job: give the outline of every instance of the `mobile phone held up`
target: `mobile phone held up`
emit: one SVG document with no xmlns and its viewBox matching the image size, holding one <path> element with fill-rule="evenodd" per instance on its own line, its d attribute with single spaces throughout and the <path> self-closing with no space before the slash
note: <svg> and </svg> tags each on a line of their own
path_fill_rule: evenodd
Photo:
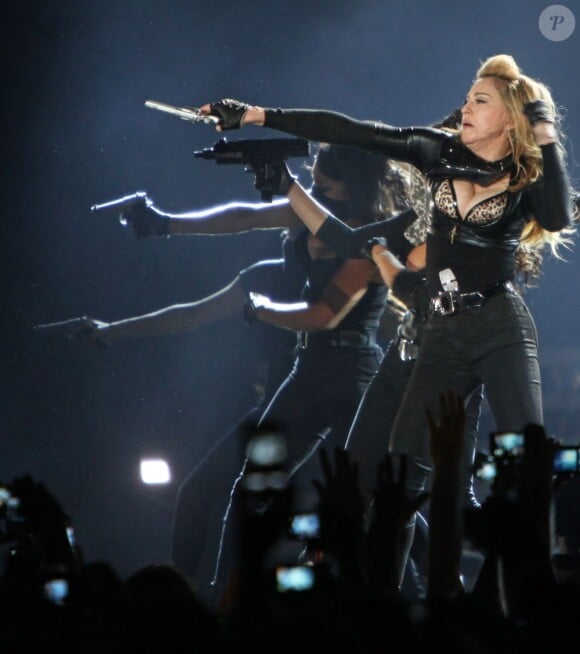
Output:
<svg viewBox="0 0 580 654">
<path fill-rule="evenodd" d="M 297 513 L 292 515 L 290 519 L 290 535 L 301 540 L 314 540 L 319 538 L 320 534 L 320 522 L 318 514 L 313 512 L 307 513 Z"/>
<path fill-rule="evenodd" d="M 580 472 L 580 447 L 576 446 L 561 446 L 556 451 L 554 456 L 553 471 L 556 474 L 570 474 L 572 475 Z"/>
<path fill-rule="evenodd" d="M 315 584 L 315 571 L 313 567 L 297 565 L 298 566 L 278 566 L 275 571 L 276 579 L 276 590 L 281 593 L 289 592 L 301 592 L 311 590 Z"/>
<path fill-rule="evenodd" d="M 497 431 L 490 434 L 490 453 L 496 458 L 506 454 L 514 456 L 519 456 L 523 454 L 525 442 L 524 434 L 521 432 L 515 432 Z"/>
</svg>

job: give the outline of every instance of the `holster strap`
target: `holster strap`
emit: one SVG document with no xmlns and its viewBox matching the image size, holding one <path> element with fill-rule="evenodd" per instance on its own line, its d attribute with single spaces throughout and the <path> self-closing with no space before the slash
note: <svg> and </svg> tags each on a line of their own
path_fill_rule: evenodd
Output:
<svg viewBox="0 0 580 654">
<path fill-rule="evenodd" d="M 304 331 L 297 332 L 297 343 L 296 348 L 300 350 L 315 347 L 371 347 L 376 345 L 376 338 L 374 333 L 367 333 L 354 330 L 332 330 L 334 331 L 312 333 Z"/>
</svg>

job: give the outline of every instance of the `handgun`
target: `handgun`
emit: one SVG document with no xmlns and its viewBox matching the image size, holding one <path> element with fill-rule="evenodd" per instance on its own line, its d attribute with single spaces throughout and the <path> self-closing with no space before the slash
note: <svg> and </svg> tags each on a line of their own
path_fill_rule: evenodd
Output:
<svg viewBox="0 0 580 654">
<path fill-rule="evenodd" d="M 146 205 L 149 201 L 146 192 L 142 191 L 139 191 L 133 194 L 114 199 L 105 203 L 92 205 L 90 208 L 91 213 L 94 213 L 110 209 L 123 210 L 128 209 L 141 204 Z"/>
<path fill-rule="evenodd" d="M 37 324 L 33 326 L 33 330 L 44 330 L 62 332 L 68 340 L 83 338 L 89 335 L 96 331 L 95 321 L 91 318 L 87 316 L 83 316 L 54 322 Z M 97 337 L 93 339 L 97 347 L 106 348 L 110 346 L 110 342 L 101 337 Z"/>
</svg>

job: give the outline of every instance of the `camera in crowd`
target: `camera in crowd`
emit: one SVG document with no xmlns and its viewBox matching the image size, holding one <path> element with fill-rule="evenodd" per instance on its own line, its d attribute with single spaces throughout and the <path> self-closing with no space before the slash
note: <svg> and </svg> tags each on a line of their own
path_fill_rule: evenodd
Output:
<svg viewBox="0 0 580 654">
<path fill-rule="evenodd" d="M 17 539 L 20 533 L 22 524 L 25 522 L 25 517 L 22 513 L 20 499 L 14 495 L 7 486 L 0 485 L 0 543 L 5 543 L 13 541 Z"/>
<path fill-rule="evenodd" d="M 500 475 L 514 471 L 525 450 L 525 434 L 521 432 L 490 432 L 489 453 L 479 453 L 474 466 L 475 474 L 478 479 L 489 482 L 493 482 Z M 559 445 L 555 453 L 553 463 L 553 469 L 554 475 L 564 476 L 569 475 L 577 475 L 580 471 L 580 446 Z"/>
<path fill-rule="evenodd" d="M 290 522 L 289 531 L 290 535 L 301 540 L 308 541 L 314 541 L 318 539 L 320 535 L 320 520 L 318 514 L 315 512 L 303 512 L 290 515 Z"/>
<path fill-rule="evenodd" d="M 284 491 L 288 486 L 289 480 L 286 468 L 287 458 L 287 445 L 283 434 L 277 429 L 271 426 L 254 427 L 247 435 L 245 446 L 245 468 L 242 480 L 243 490 L 248 493 L 264 493 Z"/>
<path fill-rule="evenodd" d="M 320 591 L 328 581 L 328 561 L 320 547 L 320 520 L 317 512 L 294 487 L 289 469 L 287 441 L 283 432 L 276 425 L 250 425 L 244 436 L 245 467 L 241 481 L 241 514 L 244 536 L 241 547 L 260 569 L 265 591 L 281 598 L 289 598 L 309 595 Z M 259 561 L 255 558 L 260 550 Z"/>
</svg>

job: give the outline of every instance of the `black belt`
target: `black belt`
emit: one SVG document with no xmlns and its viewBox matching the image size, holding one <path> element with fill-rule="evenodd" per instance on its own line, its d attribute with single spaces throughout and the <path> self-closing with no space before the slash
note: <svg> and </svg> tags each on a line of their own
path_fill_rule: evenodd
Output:
<svg viewBox="0 0 580 654">
<path fill-rule="evenodd" d="M 311 333 L 304 331 L 297 332 L 297 342 L 296 349 L 301 350 L 314 347 L 371 347 L 376 345 L 376 338 L 374 333 L 370 334 L 352 330 L 343 330 L 339 331 Z"/>
<path fill-rule="evenodd" d="M 461 293 L 453 291 L 449 292 L 441 292 L 437 295 L 431 298 L 429 302 L 429 311 L 430 315 L 448 315 L 456 313 L 459 309 L 475 308 L 483 306 L 487 299 L 503 292 L 514 293 L 516 292 L 512 282 L 507 281 L 494 284 L 480 291 Z"/>
</svg>

